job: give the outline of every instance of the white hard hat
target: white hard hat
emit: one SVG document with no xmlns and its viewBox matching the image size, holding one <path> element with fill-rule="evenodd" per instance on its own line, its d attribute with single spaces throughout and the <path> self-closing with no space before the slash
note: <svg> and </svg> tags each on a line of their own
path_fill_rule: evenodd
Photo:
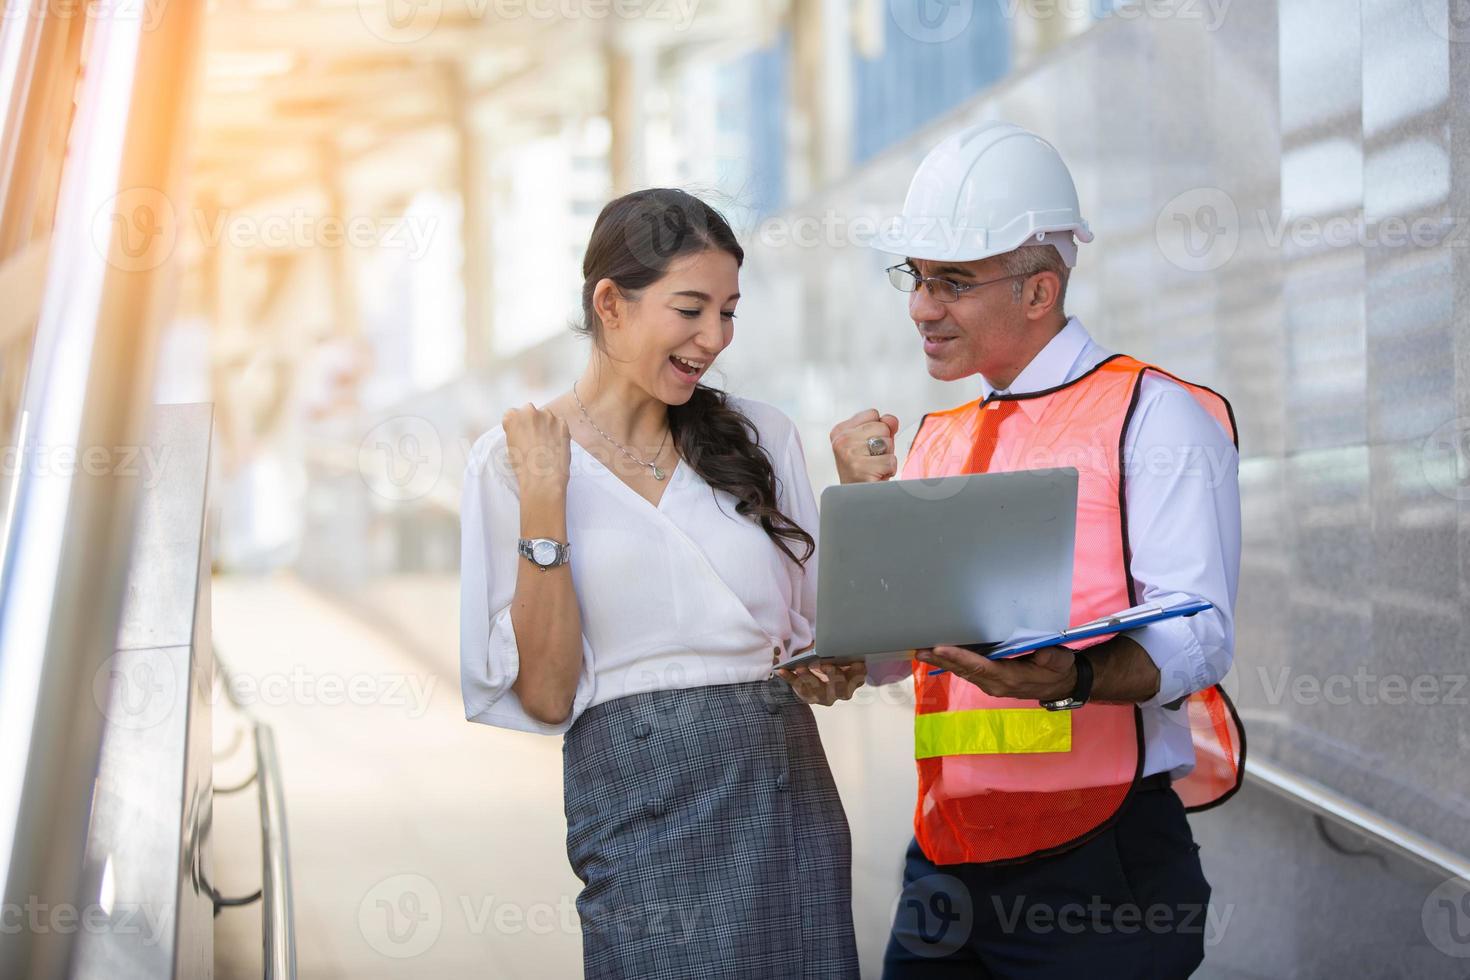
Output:
<svg viewBox="0 0 1470 980">
<path fill-rule="evenodd" d="M 872 243 L 878 249 L 916 259 L 968 262 L 1008 252 L 1026 245 L 1053 244 L 1069 267 L 1076 263 L 1076 241 L 1087 243 L 1094 239 L 1087 222 L 1081 217 L 1076 188 L 1069 171 L 1056 149 L 1042 138 L 1016 125 L 992 120 L 970 126 L 946 138 L 927 154 L 913 177 L 901 215 L 888 224 Z"/>
</svg>

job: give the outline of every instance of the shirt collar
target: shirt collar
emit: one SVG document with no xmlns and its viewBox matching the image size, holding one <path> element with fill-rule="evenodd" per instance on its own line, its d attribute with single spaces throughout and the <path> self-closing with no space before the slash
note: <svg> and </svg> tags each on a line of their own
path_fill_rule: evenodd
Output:
<svg viewBox="0 0 1470 980">
<path fill-rule="evenodd" d="M 1023 394 L 1049 389 L 1065 383 L 1079 359 L 1091 342 L 1090 334 L 1076 317 L 1069 317 L 1065 325 L 1031 360 L 1007 389 L 996 390 L 981 374 L 980 381 L 982 399 L 987 398 L 993 393 L 1004 394 Z M 1042 407 L 1041 399 L 1020 399 L 1018 404 L 1034 422 Z"/>
</svg>

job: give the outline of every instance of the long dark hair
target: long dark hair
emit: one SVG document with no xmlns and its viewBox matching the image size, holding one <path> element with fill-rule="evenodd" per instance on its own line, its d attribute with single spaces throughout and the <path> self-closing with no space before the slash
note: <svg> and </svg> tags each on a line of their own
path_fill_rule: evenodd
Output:
<svg viewBox="0 0 1470 980">
<path fill-rule="evenodd" d="M 676 189 L 656 188 L 633 192 L 608 203 L 598 216 L 583 260 L 582 323 L 573 328 L 607 353 L 600 319 L 593 308 L 593 293 L 601 279 L 610 279 L 624 295 L 633 296 L 662 278 L 676 258 L 710 249 L 727 252 L 743 265 L 744 253 L 728 223 L 717 211 L 695 196 Z M 668 407 L 670 430 L 679 455 L 713 488 L 726 491 L 737 500 L 736 512 L 756 521 L 787 556 L 803 565 L 816 549 L 812 536 L 779 510 L 775 472 L 767 452 L 759 445 L 757 427 L 729 401 L 725 392 L 700 383 L 687 403 Z M 788 542 L 800 541 L 805 551 L 799 558 Z"/>
</svg>

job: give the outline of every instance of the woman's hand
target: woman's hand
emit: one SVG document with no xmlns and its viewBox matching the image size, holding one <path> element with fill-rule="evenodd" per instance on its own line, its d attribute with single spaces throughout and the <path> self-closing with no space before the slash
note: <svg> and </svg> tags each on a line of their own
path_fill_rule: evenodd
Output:
<svg viewBox="0 0 1470 980">
<path fill-rule="evenodd" d="M 865 683 L 867 670 L 866 662 L 860 661 L 849 665 L 825 664 L 792 668 L 777 668 L 776 673 L 791 686 L 794 692 L 807 703 L 829 706 L 840 700 L 848 700 L 856 690 Z"/>
<path fill-rule="evenodd" d="M 523 498 L 539 494 L 565 492 L 570 475 L 570 432 L 566 422 L 549 411 L 538 409 L 528 402 L 523 408 L 507 410 L 502 421 L 506 435 L 509 459 L 514 469 Z"/>
</svg>

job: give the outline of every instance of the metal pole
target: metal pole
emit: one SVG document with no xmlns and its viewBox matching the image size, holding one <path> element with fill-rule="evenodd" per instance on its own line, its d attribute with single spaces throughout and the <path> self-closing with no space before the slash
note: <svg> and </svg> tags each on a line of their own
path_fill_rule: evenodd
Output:
<svg viewBox="0 0 1470 980">
<path fill-rule="evenodd" d="M 262 887 L 263 973 L 265 980 L 295 980 L 296 970 L 294 916 L 287 827 L 279 764 L 272 729 L 258 721 L 255 725 L 257 786 L 262 832 Z"/>
<path fill-rule="evenodd" d="M 101 713 L 93 683 L 115 646 L 133 522 L 136 467 L 126 466 L 131 448 L 140 445 L 153 379 L 156 337 L 169 308 L 170 267 L 187 205 L 179 195 L 187 105 L 204 7 L 200 0 L 178 0 L 141 14 L 121 7 L 93 18 L 57 212 L 47 279 L 17 439 L 18 469 L 11 546 L 7 551 L 0 600 L 0 869 L 4 876 L 5 929 L 0 929 L 0 978 L 65 978 L 76 930 L 84 912 L 78 897 L 89 808 L 99 751 Z"/>
</svg>

